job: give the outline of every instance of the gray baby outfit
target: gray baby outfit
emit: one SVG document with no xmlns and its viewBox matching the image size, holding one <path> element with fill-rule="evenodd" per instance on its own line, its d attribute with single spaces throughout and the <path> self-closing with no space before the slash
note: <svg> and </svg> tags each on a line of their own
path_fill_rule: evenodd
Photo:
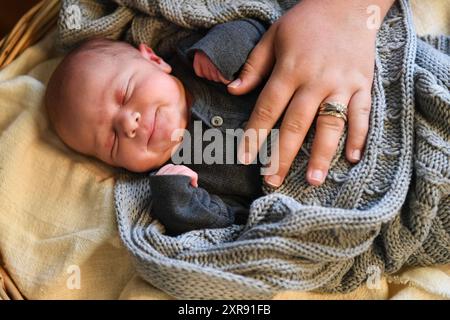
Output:
<svg viewBox="0 0 450 320">
<path fill-rule="evenodd" d="M 199 78 L 195 75 L 192 65 L 195 51 L 203 51 L 226 78 L 231 80 L 245 62 L 249 53 L 265 31 L 265 27 L 258 21 L 251 19 L 245 19 L 230 22 L 213 27 L 210 31 L 193 35 L 181 41 L 177 49 L 177 54 L 169 60 L 173 73 L 193 96 L 190 121 L 188 130 L 192 139 L 185 139 L 182 146 L 186 151 L 190 150 L 190 158 L 185 157 L 182 164 L 194 170 L 198 175 L 199 188 L 191 186 L 189 177 L 180 175 L 155 175 L 153 171 L 149 176 L 152 206 L 151 215 L 163 223 L 168 234 L 173 235 L 197 229 L 227 227 L 234 223 L 245 224 L 251 202 L 262 195 L 260 170 L 258 164 L 248 165 L 238 164 L 235 156 L 238 139 L 232 134 L 225 131 L 229 129 L 243 128 L 251 113 L 258 95 L 258 89 L 244 96 L 234 96 L 228 93 L 225 85 Z M 216 163 L 206 163 L 202 156 L 205 149 L 211 143 L 201 138 L 206 129 L 216 131 L 223 143 L 220 150 L 214 150 L 213 155 L 218 157 Z M 229 152 L 233 153 L 232 164 L 227 164 L 226 159 Z M 195 131 L 194 126 L 195 120 L 202 130 Z M 198 163 L 194 163 L 196 151 L 200 156 Z"/>
</svg>

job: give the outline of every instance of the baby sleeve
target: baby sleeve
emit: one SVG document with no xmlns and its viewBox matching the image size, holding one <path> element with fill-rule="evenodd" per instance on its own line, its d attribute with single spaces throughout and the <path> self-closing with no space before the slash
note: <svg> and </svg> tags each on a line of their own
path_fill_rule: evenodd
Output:
<svg viewBox="0 0 450 320">
<path fill-rule="evenodd" d="M 246 61 L 250 53 L 262 36 L 266 30 L 265 26 L 259 21 L 252 19 L 244 19 L 242 20 L 237 20 L 217 25 L 210 29 L 206 35 L 187 49 L 186 54 L 192 59 L 196 50 L 204 52 L 208 56 L 212 62 L 224 76 L 227 80 L 233 80 L 235 76 Z"/>
<path fill-rule="evenodd" d="M 217 195 L 210 195 L 204 188 L 191 186 L 189 177 L 182 175 L 153 175 L 149 176 L 152 195 L 151 215 L 165 226 L 167 233 L 172 235 L 187 232 L 193 230 L 209 228 L 221 228 L 229 226 L 234 223 L 236 210 L 242 210 L 227 204 Z"/>
</svg>

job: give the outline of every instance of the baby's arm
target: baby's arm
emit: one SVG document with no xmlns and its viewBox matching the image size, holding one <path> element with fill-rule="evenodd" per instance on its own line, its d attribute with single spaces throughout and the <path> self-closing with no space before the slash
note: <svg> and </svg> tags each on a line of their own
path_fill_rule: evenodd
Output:
<svg viewBox="0 0 450 320">
<path fill-rule="evenodd" d="M 165 227 L 169 234 L 178 234 L 197 229 L 212 228 L 220 228 L 229 226 L 234 222 L 235 218 L 236 208 L 226 204 L 221 198 L 215 195 L 210 195 L 205 189 L 198 187 L 194 187 L 197 183 L 197 174 L 189 168 L 179 165 L 166 165 L 155 174 L 149 177 L 152 196 L 152 207 L 151 212 L 153 217 L 159 220 Z"/>
<path fill-rule="evenodd" d="M 214 26 L 205 36 L 188 49 L 187 53 L 193 60 L 193 66 L 197 76 L 206 78 L 206 79 L 227 84 L 232 80 L 245 63 L 249 54 L 260 39 L 266 30 L 265 26 L 256 20 L 250 19 L 245 19 L 241 20 L 237 20 Z"/>
</svg>

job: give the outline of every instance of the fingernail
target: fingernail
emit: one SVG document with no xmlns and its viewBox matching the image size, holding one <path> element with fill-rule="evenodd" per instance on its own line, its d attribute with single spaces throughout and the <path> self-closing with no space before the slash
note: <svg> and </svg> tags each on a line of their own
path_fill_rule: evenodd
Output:
<svg viewBox="0 0 450 320">
<path fill-rule="evenodd" d="M 322 171 L 320 170 L 313 170 L 310 175 L 310 180 L 320 183 L 324 182 L 323 181 L 324 175 Z"/>
<path fill-rule="evenodd" d="M 242 82 L 241 79 L 238 78 L 232 82 L 228 85 L 228 87 L 235 88 L 239 87 L 240 86 Z"/>
<path fill-rule="evenodd" d="M 281 177 L 277 175 L 272 175 L 274 176 L 270 176 L 266 179 L 266 183 L 273 187 L 279 187 L 282 183 L 282 179 Z"/>
<path fill-rule="evenodd" d="M 353 150 L 352 154 L 351 155 L 352 160 L 357 161 L 359 161 L 361 157 L 361 151 L 359 150 Z"/>
</svg>

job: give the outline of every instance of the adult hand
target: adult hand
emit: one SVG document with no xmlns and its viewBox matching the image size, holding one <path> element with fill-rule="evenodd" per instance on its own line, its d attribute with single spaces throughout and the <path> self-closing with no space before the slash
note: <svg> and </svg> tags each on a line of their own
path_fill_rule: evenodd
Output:
<svg viewBox="0 0 450 320">
<path fill-rule="evenodd" d="M 238 79 L 228 86 L 229 93 L 238 95 L 248 93 L 270 74 L 269 78 L 257 101 L 255 108 L 245 129 L 266 129 L 268 132 L 287 109 L 280 128 L 279 147 L 271 151 L 277 153 L 279 164 L 278 172 L 265 178 L 267 183 L 276 187 L 281 185 L 313 122 L 320 106 L 324 102 L 338 102 L 348 106 L 348 134 L 346 144 L 346 157 L 351 163 L 359 162 L 364 147 L 368 128 L 371 103 L 371 89 L 374 71 L 376 28 L 369 28 L 367 8 L 371 5 L 378 5 L 381 22 L 394 0 L 337 0 L 329 1 L 303 0 L 291 9 L 271 26 L 251 53 Z M 309 184 L 318 185 L 323 184 L 343 131 L 345 123 L 343 119 L 329 115 L 321 115 L 317 117 L 316 130 L 306 176 Z M 255 159 L 264 139 L 255 143 L 241 144 L 238 149 L 239 160 L 243 163 L 250 163 Z"/>
</svg>

